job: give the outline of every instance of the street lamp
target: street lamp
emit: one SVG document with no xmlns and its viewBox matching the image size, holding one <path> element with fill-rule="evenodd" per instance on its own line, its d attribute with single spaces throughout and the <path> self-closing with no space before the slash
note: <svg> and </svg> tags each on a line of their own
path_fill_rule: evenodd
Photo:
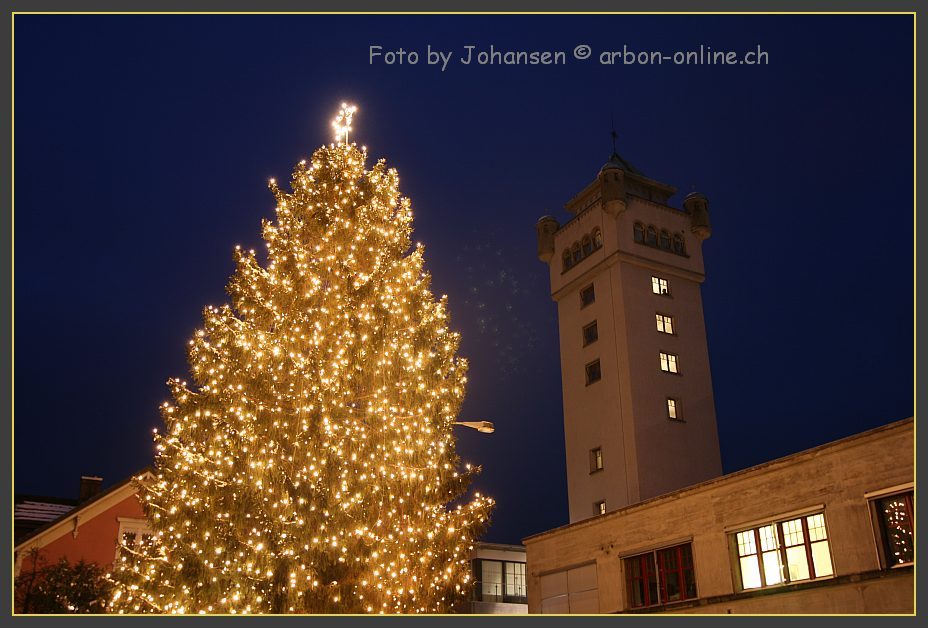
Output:
<svg viewBox="0 0 928 628">
<path fill-rule="evenodd" d="M 455 422 L 454 425 L 462 425 L 476 430 L 482 433 L 493 433 L 495 429 L 493 423 L 488 421 L 473 421 L 469 422 Z"/>
</svg>

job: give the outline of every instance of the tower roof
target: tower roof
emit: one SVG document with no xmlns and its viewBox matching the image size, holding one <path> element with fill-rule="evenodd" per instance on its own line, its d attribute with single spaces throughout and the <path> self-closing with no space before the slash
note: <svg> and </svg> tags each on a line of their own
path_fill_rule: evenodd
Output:
<svg viewBox="0 0 928 628">
<path fill-rule="evenodd" d="M 608 162 L 603 165 L 600 172 L 610 169 L 620 169 L 633 174 L 644 176 L 640 171 L 623 158 L 616 152 L 614 150 Z"/>
</svg>

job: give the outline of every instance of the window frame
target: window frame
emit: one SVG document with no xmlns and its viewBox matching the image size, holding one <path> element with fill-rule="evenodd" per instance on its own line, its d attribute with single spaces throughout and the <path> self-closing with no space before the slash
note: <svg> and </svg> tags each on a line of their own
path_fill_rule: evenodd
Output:
<svg viewBox="0 0 928 628">
<path fill-rule="evenodd" d="M 598 326 L 597 321 L 595 318 L 593 321 L 582 327 L 582 346 L 585 347 L 590 345 L 598 341 Z M 595 336 L 591 339 L 588 339 L 588 330 L 593 330 Z"/>
<path fill-rule="evenodd" d="M 914 559 L 915 531 L 916 524 L 915 519 L 914 484 L 908 484 L 866 494 L 871 521 L 880 569 L 887 570 L 906 567 L 914 565 L 914 560 L 892 563 L 890 559 L 891 551 L 890 542 L 885 525 L 885 520 L 880 511 L 880 502 L 890 499 L 902 497 L 910 523 L 913 547 L 913 557 Z"/>
<path fill-rule="evenodd" d="M 674 329 L 674 317 L 671 315 L 664 314 L 660 312 L 655 313 L 656 318 L 657 332 L 673 336 L 677 335 Z M 669 331 L 667 331 L 669 321 Z"/>
<path fill-rule="evenodd" d="M 665 408 L 668 421 L 669 420 L 680 422 L 684 422 L 684 420 L 681 416 L 681 406 L 679 398 L 675 397 L 666 397 Z"/>
<path fill-rule="evenodd" d="M 664 297 L 669 297 L 671 294 L 670 289 L 669 280 L 656 275 L 651 275 L 651 290 L 652 294 Z"/>
<path fill-rule="evenodd" d="M 143 518 L 117 516 L 117 520 L 119 525 L 117 535 L 116 558 L 118 561 L 122 547 L 128 547 L 133 551 L 139 551 L 144 541 L 145 536 L 150 537 L 151 542 L 154 542 L 156 534 L 151 529 L 147 520 Z M 124 536 L 128 534 L 134 535 L 134 540 L 132 546 L 124 545 Z"/>
<path fill-rule="evenodd" d="M 626 595 L 626 607 L 630 609 L 640 609 L 684 603 L 699 599 L 698 583 L 696 575 L 695 560 L 691 540 L 685 542 L 664 546 L 629 556 L 622 557 L 622 564 Z M 667 591 L 668 573 L 676 575 L 679 598 L 670 600 Z M 645 582 L 643 604 L 634 604 L 633 586 L 639 581 Z M 670 572 L 666 567 L 666 557 L 669 552 L 675 552 L 677 567 Z M 639 563 L 639 575 L 633 574 L 630 567 L 635 562 Z M 656 600 L 650 600 L 652 582 L 657 596 Z M 688 582 L 691 582 L 693 595 L 689 595 Z M 689 572 L 689 581 L 686 577 Z"/>
<path fill-rule="evenodd" d="M 527 571 L 525 562 L 488 558 L 474 557 L 471 564 L 474 580 L 473 601 L 496 603 L 527 603 Z M 501 563 L 500 570 L 500 591 L 498 595 L 483 592 L 483 562 Z M 519 580 L 517 570 L 514 570 L 512 586 L 514 593 L 509 595 L 508 590 L 510 584 L 507 569 L 509 564 L 521 567 L 521 584 Z M 518 595 L 519 590 L 524 595 Z"/>
<path fill-rule="evenodd" d="M 590 450 L 590 474 L 598 473 L 604 470 L 604 462 L 603 458 L 602 447 L 598 446 Z"/>
<path fill-rule="evenodd" d="M 606 500 L 602 499 L 594 502 L 593 507 L 594 516 L 601 516 L 607 514 L 606 505 Z"/>
<path fill-rule="evenodd" d="M 600 358 L 595 359 L 585 365 L 585 374 L 586 386 L 589 386 L 601 380 L 602 376 Z M 595 365 L 596 367 L 596 375 L 595 379 L 591 378 L 591 373 L 590 368 Z"/>
<path fill-rule="evenodd" d="M 663 351 L 659 351 L 659 356 L 660 370 L 663 372 L 678 375 L 680 374 L 679 363 L 679 355 Z M 664 367 L 666 363 L 667 368 Z"/>
<path fill-rule="evenodd" d="M 820 508 L 809 511 L 781 516 L 762 523 L 754 523 L 747 527 L 740 527 L 728 531 L 732 555 L 732 574 L 736 591 L 746 591 L 765 590 L 799 583 L 812 582 L 835 578 L 835 568 L 830 535 L 824 509 Z M 802 547 L 808 576 L 803 578 L 791 578 L 789 558 L 789 549 Z M 830 573 L 817 575 L 812 545 L 825 542 Z M 760 585 L 746 588 L 742 560 L 753 556 Z M 800 521 L 802 538 L 800 543 L 788 544 L 784 524 Z M 779 581 L 771 583 L 766 582 L 768 565 L 765 557 L 769 553 L 776 557 Z M 821 528 L 824 532 L 824 537 L 812 540 L 810 533 L 809 519 L 820 515 L 822 519 Z M 738 536 L 749 532 L 752 551 L 742 555 Z M 762 535 L 761 530 L 772 527 L 776 536 L 766 538 Z M 772 549 L 763 549 L 771 540 L 775 542 Z"/>
<path fill-rule="evenodd" d="M 585 308 L 592 304 L 596 302 L 595 288 L 593 283 L 590 283 L 579 290 L 579 294 L 581 305 L 581 309 Z M 592 297 L 588 300 L 584 300 L 584 294 L 588 292 Z"/>
</svg>

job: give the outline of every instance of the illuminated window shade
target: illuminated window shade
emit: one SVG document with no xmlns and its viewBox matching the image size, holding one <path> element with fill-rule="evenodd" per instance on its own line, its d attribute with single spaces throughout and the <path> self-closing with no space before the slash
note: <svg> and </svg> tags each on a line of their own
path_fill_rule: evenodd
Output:
<svg viewBox="0 0 928 628">
<path fill-rule="evenodd" d="M 594 504 L 594 515 L 601 515 L 606 514 L 606 503 L 604 499 L 595 503 Z"/>
<path fill-rule="evenodd" d="M 667 410 L 667 417 L 670 419 L 679 420 L 680 418 L 678 413 L 679 409 L 677 400 L 673 398 L 666 398 Z"/>
<path fill-rule="evenodd" d="M 659 356 L 660 362 L 660 367 L 662 371 L 673 373 L 678 373 L 678 355 L 660 352 Z"/>
<path fill-rule="evenodd" d="M 652 293 L 660 295 L 669 295 L 669 284 L 668 280 L 655 276 L 651 276 L 652 289 Z"/>
<path fill-rule="evenodd" d="M 657 313 L 656 315 L 656 327 L 658 332 L 674 335 L 673 324 L 673 318 L 670 316 Z"/>
<path fill-rule="evenodd" d="M 603 453 L 601 447 L 597 447 L 590 451 L 590 474 L 598 471 L 603 470 Z"/>
</svg>

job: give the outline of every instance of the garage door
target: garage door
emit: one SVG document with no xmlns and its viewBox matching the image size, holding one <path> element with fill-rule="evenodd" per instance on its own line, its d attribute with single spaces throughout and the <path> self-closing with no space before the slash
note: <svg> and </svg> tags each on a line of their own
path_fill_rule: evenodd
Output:
<svg viewBox="0 0 928 628">
<path fill-rule="evenodd" d="M 596 564 L 592 563 L 584 566 L 549 574 L 541 577 L 540 581 L 542 597 L 542 613 L 551 614 L 594 614 L 599 612 Z"/>
</svg>

